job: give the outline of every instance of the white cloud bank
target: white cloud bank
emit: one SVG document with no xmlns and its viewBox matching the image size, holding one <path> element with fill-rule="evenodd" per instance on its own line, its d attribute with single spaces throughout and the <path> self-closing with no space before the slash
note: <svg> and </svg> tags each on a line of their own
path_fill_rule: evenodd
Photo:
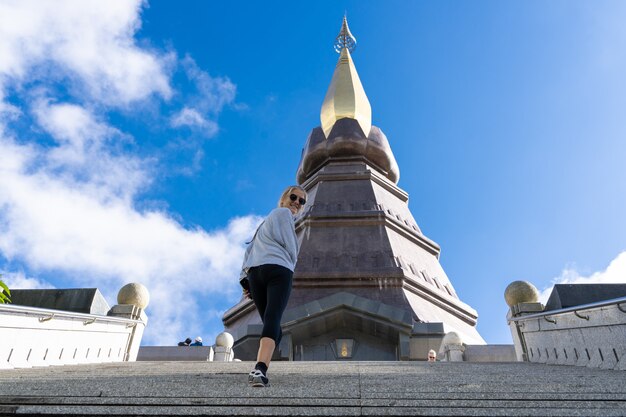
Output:
<svg viewBox="0 0 626 417">
<path fill-rule="evenodd" d="M 160 56 L 137 46 L 134 40 L 134 34 L 140 27 L 140 17 L 141 1 L 124 1 L 106 2 L 90 0 L 83 1 L 65 0 L 47 1 L 21 0 L 0 2 L 0 74 L 22 82 L 29 82 L 33 76 L 56 77 L 59 81 L 66 77 L 71 78 L 76 83 L 71 87 L 87 94 L 93 99 L 115 105 L 126 105 L 154 93 L 167 98 L 172 94 L 168 75 L 165 69 L 172 57 L 168 55 Z M 31 70 L 36 66 L 43 74 L 34 75 Z"/>
<path fill-rule="evenodd" d="M 540 291 L 540 302 L 546 303 L 552 291 L 554 284 L 583 284 L 616 283 L 626 283 L 626 250 L 611 261 L 607 268 L 603 271 L 595 272 L 588 276 L 581 275 L 575 268 L 567 268 L 563 270 L 560 276 L 554 279 L 551 286 Z"/>
<path fill-rule="evenodd" d="M 127 282 L 141 282 L 149 288 L 152 302 L 148 309 L 150 321 L 145 338 L 149 344 L 170 344 L 183 334 L 199 334 L 206 317 L 216 318 L 221 312 L 204 303 L 211 294 L 236 299 L 238 271 L 243 253 L 243 242 L 250 237 L 259 218 L 253 216 L 232 219 L 225 229 L 212 231 L 185 228 L 165 210 L 140 210 L 136 208 L 141 193 L 159 173 L 150 158 L 143 158 L 125 149 L 124 144 L 133 143 L 133 137 L 107 122 L 106 113 L 121 108 L 148 106 L 150 100 L 167 100 L 176 93 L 170 85 L 170 72 L 176 58 L 172 53 L 158 53 L 137 45 L 134 36 L 139 27 L 142 2 L 133 0 L 109 2 L 76 0 L 48 2 L 6 1 L 0 4 L 0 254 L 12 264 L 23 265 L 31 272 L 62 276 L 64 281 L 80 286 L 98 286 L 106 296 L 114 297 L 120 287 Z M 180 63 L 197 87 L 195 110 L 185 108 L 179 111 L 178 126 L 200 125 L 215 134 L 218 125 L 206 115 L 217 115 L 223 106 L 233 101 L 236 87 L 226 79 L 213 79 L 187 57 Z M 54 284 L 13 272 L 0 265 L 6 282 L 15 287 L 48 287 Z M 12 123 L 28 116 L 36 134 L 12 129 Z"/>
</svg>

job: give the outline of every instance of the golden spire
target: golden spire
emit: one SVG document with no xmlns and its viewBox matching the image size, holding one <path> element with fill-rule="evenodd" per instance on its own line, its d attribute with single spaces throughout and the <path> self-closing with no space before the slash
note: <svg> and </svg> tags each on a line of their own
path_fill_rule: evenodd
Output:
<svg viewBox="0 0 626 417">
<path fill-rule="evenodd" d="M 337 36 L 334 44 L 334 48 L 337 53 L 341 53 L 342 48 L 347 48 L 351 54 L 356 47 L 356 38 L 352 34 L 349 29 L 346 15 L 344 14 L 342 25 L 339 35 Z"/>
<path fill-rule="evenodd" d="M 341 30 L 334 43 L 334 48 L 340 55 L 339 59 L 321 109 L 321 126 L 327 138 L 336 121 L 343 118 L 356 119 L 367 138 L 371 128 L 371 107 L 363 88 L 350 54 L 356 48 L 356 40 L 350 32 L 346 17 L 344 16 Z"/>
</svg>

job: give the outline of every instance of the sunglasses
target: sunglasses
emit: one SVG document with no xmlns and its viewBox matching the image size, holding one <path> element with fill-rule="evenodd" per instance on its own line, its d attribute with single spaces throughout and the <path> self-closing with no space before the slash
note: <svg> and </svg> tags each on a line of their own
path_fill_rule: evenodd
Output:
<svg viewBox="0 0 626 417">
<path fill-rule="evenodd" d="M 294 194 L 290 194 L 289 198 L 290 198 L 291 201 L 295 201 L 298 200 L 298 201 L 302 206 L 306 204 L 306 199 L 305 199 Z"/>
</svg>

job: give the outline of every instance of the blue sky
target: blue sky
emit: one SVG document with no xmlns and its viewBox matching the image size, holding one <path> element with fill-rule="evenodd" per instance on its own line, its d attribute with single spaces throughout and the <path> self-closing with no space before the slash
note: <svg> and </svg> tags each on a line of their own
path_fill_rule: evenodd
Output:
<svg viewBox="0 0 626 417">
<path fill-rule="evenodd" d="M 112 305 L 119 287 L 134 280 L 148 285 L 152 296 L 145 344 L 172 344 L 185 337 L 200 335 L 210 341 L 221 329 L 220 314 L 238 300 L 237 275 L 245 242 L 261 216 L 270 211 L 284 185 L 293 183 L 302 147 L 310 130 L 319 124 L 319 111 L 338 56 L 331 48 L 345 10 L 358 45 L 353 58 L 372 107 L 372 122 L 386 133 L 400 168 L 400 187 L 410 194 L 409 205 L 424 234 L 442 246 L 441 262 L 461 299 L 479 311 L 479 330 L 488 343 L 510 343 L 503 292 L 511 280 L 531 280 L 546 296 L 553 282 L 626 282 L 626 29 L 626 4 L 618 1 L 436 2 L 391 1 L 245 2 L 18 2 L 0 1 L 0 272 L 12 287 L 99 287 Z"/>
</svg>

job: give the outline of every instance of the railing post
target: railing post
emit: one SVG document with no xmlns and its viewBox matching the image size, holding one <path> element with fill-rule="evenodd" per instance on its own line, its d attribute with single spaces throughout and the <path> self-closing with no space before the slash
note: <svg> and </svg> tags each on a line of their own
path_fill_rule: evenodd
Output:
<svg viewBox="0 0 626 417">
<path fill-rule="evenodd" d="M 507 322 L 510 329 L 515 349 L 516 355 L 518 361 L 529 361 L 529 357 L 523 330 L 523 322 L 511 320 L 514 318 L 543 311 L 544 306 L 538 302 L 539 293 L 535 286 L 526 281 L 513 281 L 506 289 L 504 294 L 505 300 L 510 308 L 507 314 Z"/>
<path fill-rule="evenodd" d="M 439 351 L 439 356 L 441 361 L 454 362 L 464 362 L 464 356 L 465 346 L 461 338 L 458 333 L 454 332 L 449 332 L 443 337 Z"/>
<path fill-rule="evenodd" d="M 221 362 L 221 361 L 225 362 L 234 361 L 234 351 L 232 350 L 234 343 L 234 338 L 230 333 L 226 332 L 221 332 L 216 338 L 215 346 L 214 351 L 214 361 Z"/>
<path fill-rule="evenodd" d="M 138 283 L 130 283 L 121 288 L 117 296 L 118 304 L 112 307 L 108 313 L 109 316 L 114 316 L 128 318 L 140 321 L 134 325 L 132 330 L 129 335 L 123 359 L 125 361 L 136 361 L 141 341 L 148 319 L 144 311 L 149 303 L 149 293 L 146 287 Z"/>
</svg>

